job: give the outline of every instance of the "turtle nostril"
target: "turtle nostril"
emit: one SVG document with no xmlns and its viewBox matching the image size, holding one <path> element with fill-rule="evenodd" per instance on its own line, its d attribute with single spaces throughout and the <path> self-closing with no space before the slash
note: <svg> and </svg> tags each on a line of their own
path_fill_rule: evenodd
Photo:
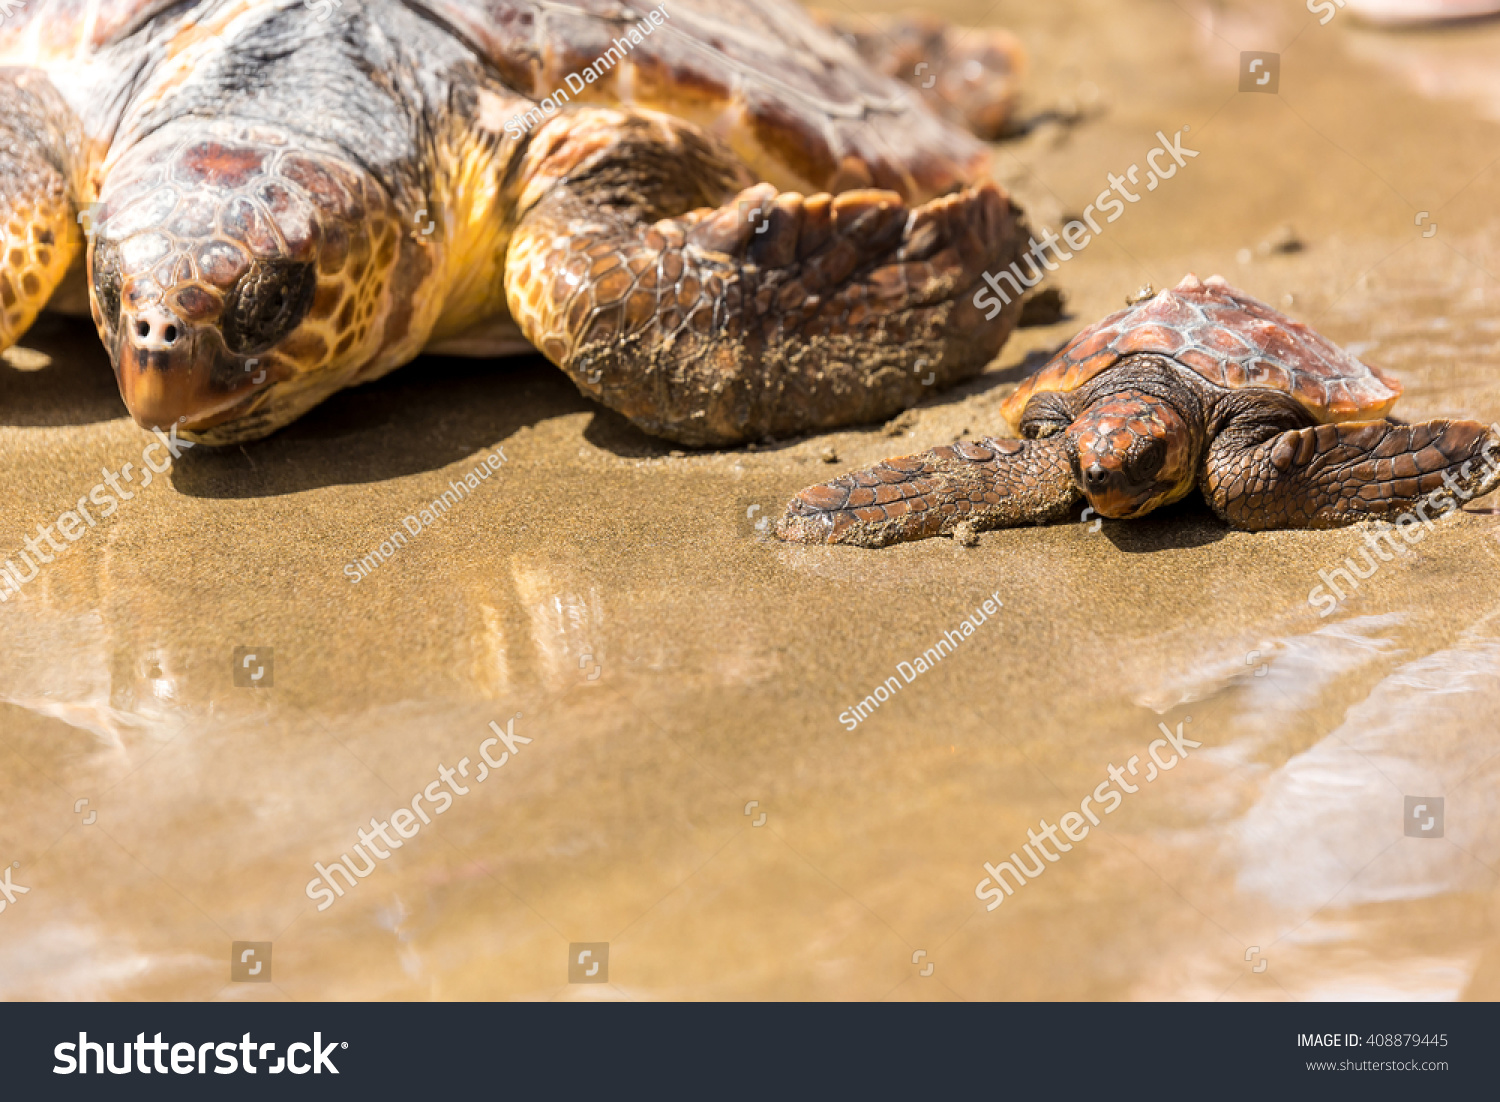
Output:
<svg viewBox="0 0 1500 1102">
<path fill-rule="evenodd" d="M 186 325 L 172 312 L 157 306 L 150 306 L 127 316 L 125 328 L 135 346 L 143 352 L 179 355 L 180 347 L 191 333 Z"/>
<path fill-rule="evenodd" d="M 1108 484 L 1109 474 L 1102 466 L 1095 464 L 1086 470 L 1084 475 L 1086 487 L 1092 490 L 1103 489 Z"/>
</svg>

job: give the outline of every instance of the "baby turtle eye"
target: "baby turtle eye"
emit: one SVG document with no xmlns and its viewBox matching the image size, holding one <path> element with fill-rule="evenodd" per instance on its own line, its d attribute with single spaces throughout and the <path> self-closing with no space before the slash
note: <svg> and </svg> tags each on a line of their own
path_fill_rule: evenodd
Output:
<svg viewBox="0 0 1500 1102">
<path fill-rule="evenodd" d="M 112 339 L 117 328 L 121 309 L 120 289 L 121 285 L 119 246 L 111 243 L 99 246 L 94 253 L 92 287 L 95 301 L 105 328 Z"/>
<path fill-rule="evenodd" d="M 1066 407 L 1061 405 L 1055 396 L 1048 392 L 1035 397 L 1028 404 L 1018 427 L 1022 437 L 1029 440 L 1042 439 L 1052 436 L 1067 429 L 1073 419 Z"/>
<path fill-rule="evenodd" d="M 256 264 L 240 281 L 232 293 L 224 311 L 221 328 L 226 347 L 235 355 L 251 355 L 269 350 L 294 330 L 310 308 L 316 287 L 314 264 L 283 261 L 267 261 Z"/>
<path fill-rule="evenodd" d="M 1055 435 L 1067 428 L 1068 423 L 1056 420 L 1037 419 L 1023 421 L 1020 431 L 1023 438 L 1031 440 L 1042 439 Z"/>
</svg>

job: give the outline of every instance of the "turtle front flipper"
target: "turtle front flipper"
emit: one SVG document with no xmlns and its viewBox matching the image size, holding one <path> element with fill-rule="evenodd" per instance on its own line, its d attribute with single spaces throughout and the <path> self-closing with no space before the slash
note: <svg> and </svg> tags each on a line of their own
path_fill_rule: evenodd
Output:
<svg viewBox="0 0 1500 1102">
<path fill-rule="evenodd" d="M 571 377 L 584 393 L 621 412 L 646 431 L 691 445 L 716 446 L 885 419 L 942 386 L 976 373 L 996 354 L 1018 319 L 1019 302 L 985 312 L 973 303 L 985 272 L 1002 269 L 1020 255 L 1026 236 L 1019 214 L 999 189 L 987 183 L 910 210 L 895 192 L 870 190 L 807 196 L 761 184 L 715 139 L 687 123 L 648 111 L 588 109 L 555 119 L 534 133 L 521 171 L 520 218 L 506 257 L 505 282 L 510 312 L 530 341 Z"/>
<path fill-rule="evenodd" d="M 0 68 L 0 352 L 17 342 L 32 325 L 77 256 L 81 241 L 65 171 L 67 111 L 45 78 L 29 70 Z"/>
<path fill-rule="evenodd" d="M 1225 431 L 1209 446 L 1201 487 L 1212 508 L 1230 525 L 1247 530 L 1342 527 L 1362 520 L 1408 513 L 1428 521 L 1500 486 L 1500 436 L 1475 421 L 1436 420 L 1407 426 L 1384 421 L 1323 424 L 1290 431 Z"/>
<path fill-rule="evenodd" d="M 1040 440 L 987 439 L 936 448 L 918 455 L 889 459 L 869 469 L 854 472 L 799 492 L 775 530 L 780 539 L 803 543 L 833 543 L 875 547 L 951 533 L 960 522 L 969 521 L 977 531 L 1065 520 L 1080 498 L 1063 439 L 1054 437 Z"/>
</svg>

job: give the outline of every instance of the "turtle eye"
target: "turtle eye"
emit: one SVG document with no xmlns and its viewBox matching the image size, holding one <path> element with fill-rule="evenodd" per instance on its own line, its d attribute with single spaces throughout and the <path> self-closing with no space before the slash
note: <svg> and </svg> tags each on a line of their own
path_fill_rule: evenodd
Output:
<svg viewBox="0 0 1500 1102">
<path fill-rule="evenodd" d="M 1142 484 L 1155 481 L 1166 459 L 1167 449 L 1165 442 L 1159 438 L 1153 438 L 1138 453 L 1127 461 L 1125 473 L 1132 482 Z"/>
<path fill-rule="evenodd" d="M 1033 398 L 1028 404 L 1018 427 L 1022 437 L 1029 440 L 1044 439 L 1066 430 L 1073 420 L 1067 408 L 1061 404 L 1053 394 L 1046 393 Z"/>
<path fill-rule="evenodd" d="M 1020 429 L 1022 437 L 1030 440 L 1043 439 L 1054 435 L 1066 429 L 1068 423 L 1059 420 L 1037 419 L 1023 421 Z"/>
<path fill-rule="evenodd" d="M 315 267 L 311 262 L 265 261 L 257 264 L 240 280 L 232 293 L 223 313 L 221 328 L 226 347 L 235 355 L 251 355 L 269 350 L 294 330 L 310 308 L 316 286 Z"/>
</svg>

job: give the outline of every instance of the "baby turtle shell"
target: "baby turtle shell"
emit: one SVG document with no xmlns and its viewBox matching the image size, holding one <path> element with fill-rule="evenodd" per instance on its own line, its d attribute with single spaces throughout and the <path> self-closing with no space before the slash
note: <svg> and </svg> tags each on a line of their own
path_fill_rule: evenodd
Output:
<svg viewBox="0 0 1500 1102">
<path fill-rule="evenodd" d="M 1267 388 L 1288 393 L 1322 424 L 1385 418 L 1403 390 L 1396 379 L 1360 361 L 1302 323 L 1289 318 L 1215 276 L 1204 282 L 1189 274 L 1180 284 L 1115 314 L 1080 333 L 1038 373 L 1025 381 L 1003 404 L 1000 412 L 1014 426 L 1018 426 L 1028 402 L 1037 393 L 1074 391 L 1131 354 L 1154 354 L 1169 357 L 1214 385 L 1228 389 Z"/>
</svg>

